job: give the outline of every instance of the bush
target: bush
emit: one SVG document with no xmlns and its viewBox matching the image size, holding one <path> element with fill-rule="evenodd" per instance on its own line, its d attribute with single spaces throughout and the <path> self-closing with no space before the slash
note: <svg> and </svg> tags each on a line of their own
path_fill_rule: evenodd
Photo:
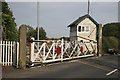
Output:
<svg viewBox="0 0 120 80">
<path fill-rule="evenodd" d="M 118 51 L 120 52 L 120 43 L 119 45 L 120 39 L 120 23 L 107 23 L 109 24 L 105 24 L 103 27 L 103 51 L 105 51 L 110 48 L 114 48 Z"/>
<path fill-rule="evenodd" d="M 103 51 L 107 52 L 106 51 L 107 49 L 114 48 L 118 51 L 119 51 L 119 47 L 118 49 L 119 45 L 119 40 L 115 37 L 114 36 L 106 37 L 103 36 L 103 46 L 102 44 L 103 48 Z"/>
</svg>

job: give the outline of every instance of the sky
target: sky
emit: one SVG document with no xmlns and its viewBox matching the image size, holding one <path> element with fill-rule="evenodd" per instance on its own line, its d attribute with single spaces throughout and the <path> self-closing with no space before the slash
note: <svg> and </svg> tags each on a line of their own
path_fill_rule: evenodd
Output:
<svg viewBox="0 0 120 80">
<path fill-rule="evenodd" d="M 69 37 L 70 31 L 69 33 L 69 28 L 67 26 L 74 21 L 79 17 L 84 15 L 87 14 L 87 2 L 39 2 L 40 6 L 39 7 L 39 27 L 41 27 L 42 26 L 45 30 L 47 34 L 47 37 L 52 38 L 59 38 L 65 36 L 65 37 Z M 26 24 L 31 26 L 35 28 L 37 27 L 37 3 L 35 2 L 8 2 L 10 8 L 13 12 L 13 14 L 15 18 L 15 22 L 17 23 L 17 27 L 18 27 L 22 24 Z M 103 24 L 114 22 L 118 22 L 118 2 L 91 2 L 90 5 L 90 15 L 99 23 L 105 25 Z"/>
</svg>

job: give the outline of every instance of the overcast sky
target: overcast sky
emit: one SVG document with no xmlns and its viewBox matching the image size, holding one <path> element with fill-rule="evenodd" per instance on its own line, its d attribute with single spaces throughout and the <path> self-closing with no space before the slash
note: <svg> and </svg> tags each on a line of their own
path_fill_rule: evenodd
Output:
<svg viewBox="0 0 120 80">
<path fill-rule="evenodd" d="M 41 20 L 39 21 L 40 27 L 42 26 L 45 30 L 47 33 L 47 37 L 52 38 L 50 37 L 57 38 L 64 36 L 68 37 L 69 35 L 69 28 L 67 26 L 79 17 L 84 15 L 87 14 L 87 2 L 40 2 L 39 11 L 40 15 L 39 19 Z M 18 28 L 21 24 L 25 24 L 30 25 L 35 28 L 36 28 L 37 24 L 37 3 L 35 2 L 8 2 L 10 8 L 13 12 L 14 16 L 16 20 L 15 20 L 18 26 L 17 26 Z M 90 15 L 99 23 L 104 24 L 114 22 L 118 22 L 118 2 L 91 2 L 90 5 Z"/>
</svg>

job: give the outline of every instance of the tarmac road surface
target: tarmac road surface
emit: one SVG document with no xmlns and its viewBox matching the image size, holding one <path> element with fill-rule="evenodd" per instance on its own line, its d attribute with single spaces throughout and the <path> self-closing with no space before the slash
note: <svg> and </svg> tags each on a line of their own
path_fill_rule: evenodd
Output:
<svg viewBox="0 0 120 80">
<path fill-rule="evenodd" d="M 81 59 L 74 60 L 56 63 L 50 64 L 45 65 L 47 66 L 37 66 L 30 68 L 28 68 L 24 70 L 16 69 L 12 67 L 8 68 L 4 68 L 3 66 L 2 73 L 2 77 L 5 78 L 116 78 L 120 77 L 117 75 L 119 75 L 118 70 L 119 68 L 118 63 L 118 59 L 120 56 L 114 55 L 105 55 L 107 56 L 99 57 L 93 57 Z"/>
</svg>

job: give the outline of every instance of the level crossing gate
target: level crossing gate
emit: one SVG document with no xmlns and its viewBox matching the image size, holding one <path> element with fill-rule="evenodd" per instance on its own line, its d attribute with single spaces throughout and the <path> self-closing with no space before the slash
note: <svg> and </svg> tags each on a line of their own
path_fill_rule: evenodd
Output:
<svg viewBox="0 0 120 80">
<path fill-rule="evenodd" d="M 33 38 L 31 38 L 31 48 L 30 48 L 31 50 L 30 59 L 33 64 L 31 65 L 34 65 L 34 63 L 46 63 L 58 61 L 69 60 L 69 59 L 80 58 L 84 57 L 95 56 L 97 53 L 97 42 L 88 42 L 72 41 L 64 41 L 63 39 L 61 40 L 36 40 Z M 40 46 L 38 49 L 37 44 L 38 42 L 40 45 Z"/>
</svg>

